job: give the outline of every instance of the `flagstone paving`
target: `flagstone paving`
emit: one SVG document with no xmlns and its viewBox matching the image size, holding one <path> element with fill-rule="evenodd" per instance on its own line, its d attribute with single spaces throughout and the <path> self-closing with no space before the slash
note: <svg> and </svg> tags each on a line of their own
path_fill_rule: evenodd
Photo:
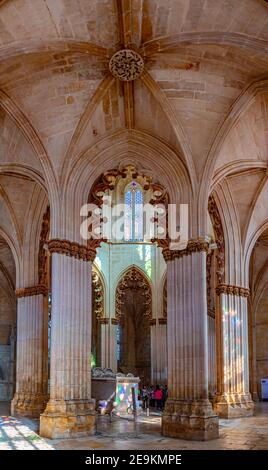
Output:
<svg viewBox="0 0 268 470">
<path fill-rule="evenodd" d="M 202 442 L 194 442 L 163 437 L 161 433 L 161 417 L 159 413 L 152 412 L 149 417 L 140 415 L 136 426 L 131 418 L 126 419 L 112 418 L 112 423 L 108 416 L 98 418 L 96 435 L 89 438 L 49 440 L 39 437 L 38 432 L 39 420 L 11 417 L 7 404 L 0 402 L 0 450 L 51 450 L 55 449 L 64 450 L 70 449 L 79 450 L 124 450 L 191 450 L 222 450 L 227 449 L 234 450 L 238 449 L 245 450 L 268 450 L 268 403 L 257 403 L 254 417 L 234 420 L 220 420 L 220 438 L 214 441 Z"/>
</svg>

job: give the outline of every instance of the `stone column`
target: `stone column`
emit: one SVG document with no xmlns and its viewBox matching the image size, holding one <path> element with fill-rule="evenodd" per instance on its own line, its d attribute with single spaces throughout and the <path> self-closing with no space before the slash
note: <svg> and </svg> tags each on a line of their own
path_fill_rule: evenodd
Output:
<svg viewBox="0 0 268 470">
<path fill-rule="evenodd" d="M 167 323 L 166 318 L 159 318 L 158 321 L 158 335 L 159 357 L 159 366 L 160 370 L 159 381 L 162 384 L 167 384 Z"/>
<path fill-rule="evenodd" d="M 117 331 L 118 321 L 116 318 L 103 318 L 99 321 L 101 321 L 101 358 L 102 356 L 101 367 L 104 368 L 110 368 L 113 372 L 117 373 L 117 339 L 116 335 Z"/>
<path fill-rule="evenodd" d="M 153 384 L 167 384 L 167 359 L 166 326 L 166 319 L 161 318 L 157 320 L 155 319 L 150 319 L 151 331 L 151 380 Z"/>
<path fill-rule="evenodd" d="M 117 330 L 119 322 L 117 318 L 113 318 L 111 319 L 110 330 L 110 352 L 109 356 L 110 362 L 109 360 L 110 367 L 116 374 L 117 370 Z"/>
<path fill-rule="evenodd" d="M 151 383 L 154 384 L 158 383 L 158 363 L 157 358 L 158 360 L 157 349 L 157 338 L 156 323 L 156 319 L 154 318 L 150 320 L 150 330 L 151 350 Z"/>
<path fill-rule="evenodd" d="M 92 262 L 96 253 L 84 246 L 64 240 L 51 240 L 48 245 L 52 256 L 52 290 L 51 363 L 50 386 L 50 399 L 45 410 L 40 419 L 40 435 L 49 438 L 64 438 L 91 435 L 95 430 L 95 411 L 94 402 L 91 398 L 91 366 L 90 362 L 91 350 L 91 315 L 92 303 L 91 299 L 92 289 L 91 278 Z"/>
<path fill-rule="evenodd" d="M 257 356 L 256 347 L 256 323 L 254 307 L 252 303 L 252 299 L 249 298 L 248 306 L 249 326 L 249 387 L 252 398 L 255 403 L 259 401 L 258 389 L 257 370 L 257 365 L 256 354 Z"/>
<path fill-rule="evenodd" d="M 208 383 L 209 389 L 209 396 L 212 400 L 215 396 L 217 388 L 217 384 L 216 363 L 216 330 L 215 311 L 214 315 L 210 314 L 208 316 L 208 361 L 209 379 Z"/>
<path fill-rule="evenodd" d="M 218 438 L 218 418 L 212 410 L 212 406 L 208 398 L 208 350 L 207 327 L 206 276 L 206 254 L 208 247 L 206 242 L 198 239 L 189 241 L 186 249 L 181 251 L 163 251 L 167 264 L 167 333 L 168 355 L 168 398 L 163 415 L 162 430 L 164 435 L 179 438 L 193 440 L 205 440 Z"/>
<path fill-rule="evenodd" d="M 249 374 L 248 351 L 248 324 L 247 303 L 249 294 L 249 290 L 242 287 L 223 284 L 217 287 L 219 316 L 217 314 L 217 365 L 218 387 L 218 395 L 215 401 L 214 409 L 220 417 L 225 418 L 252 416 L 254 408 L 254 405 L 249 392 Z"/>
<path fill-rule="evenodd" d="M 102 318 L 100 319 L 101 329 L 101 367 L 104 368 L 109 368 L 109 361 L 110 351 L 109 352 L 110 337 L 109 339 L 110 333 L 109 322 L 110 322 L 109 318 Z"/>
<path fill-rule="evenodd" d="M 47 290 L 45 286 L 41 285 L 16 290 L 17 300 L 17 343 L 16 366 L 16 391 L 11 406 L 11 410 L 12 414 L 18 414 L 31 417 L 38 417 L 44 411 L 48 398 L 48 320 L 47 297 Z"/>
</svg>

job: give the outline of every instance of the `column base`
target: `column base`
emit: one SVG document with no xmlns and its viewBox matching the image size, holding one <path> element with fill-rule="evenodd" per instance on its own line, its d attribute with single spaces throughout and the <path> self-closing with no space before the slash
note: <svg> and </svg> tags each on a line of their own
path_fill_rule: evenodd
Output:
<svg viewBox="0 0 268 470">
<path fill-rule="evenodd" d="M 258 392 L 252 392 L 251 394 L 253 402 L 259 402 L 260 400 L 260 398 Z"/>
<path fill-rule="evenodd" d="M 216 397 L 214 403 L 213 408 L 215 412 L 220 417 L 218 418 L 227 419 L 253 416 L 254 410 L 254 404 L 250 394 L 227 394 Z"/>
<path fill-rule="evenodd" d="M 14 397 L 11 403 L 11 414 L 16 415 L 28 417 L 39 417 L 41 413 L 45 410 L 48 400 L 48 395 L 41 395 L 25 393 L 18 392 L 20 393 L 15 393 Z"/>
<path fill-rule="evenodd" d="M 40 436 L 51 439 L 83 437 L 95 434 L 95 421 L 96 417 L 94 400 L 70 400 L 66 401 L 60 400 L 50 400 L 47 405 L 45 412 L 40 417 Z"/>
<path fill-rule="evenodd" d="M 162 432 L 164 436 L 174 437 L 176 438 L 188 440 L 197 440 L 202 441 L 215 439 L 219 437 L 219 431 L 218 416 L 213 413 L 212 407 L 209 401 L 207 400 L 194 401 L 190 402 L 185 401 L 168 399 L 164 411 L 162 421 Z"/>
</svg>

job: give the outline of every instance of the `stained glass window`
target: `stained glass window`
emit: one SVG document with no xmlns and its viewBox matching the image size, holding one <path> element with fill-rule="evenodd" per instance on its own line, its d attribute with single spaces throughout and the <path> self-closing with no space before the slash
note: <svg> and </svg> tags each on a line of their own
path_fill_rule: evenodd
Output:
<svg viewBox="0 0 268 470">
<path fill-rule="evenodd" d="M 120 361 L 121 357 L 121 326 L 119 325 L 117 325 L 116 334 L 116 355 L 117 361 Z"/>
<path fill-rule="evenodd" d="M 125 215 L 124 226 L 125 240 L 134 242 L 135 241 L 143 241 L 143 194 L 142 190 L 140 186 L 137 182 L 133 181 L 127 187 L 125 193 Z"/>
</svg>

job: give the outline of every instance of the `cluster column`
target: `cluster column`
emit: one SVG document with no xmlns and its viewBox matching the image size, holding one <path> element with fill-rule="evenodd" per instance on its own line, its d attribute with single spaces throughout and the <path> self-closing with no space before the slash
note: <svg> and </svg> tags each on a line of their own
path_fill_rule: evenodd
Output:
<svg viewBox="0 0 268 470">
<path fill-rule="evenodd" d="M 17 299 L 17 344 L 16 385 L 16 391 L 11 406 L 11 410 L 12 414 L 19 414 L 24 416 L 37 417 L 44 411 L 48 398 L 48 364 L 47 360 L 48 348 L 48 322 L 47 291 L 46 287 L 42 285 L 19 289 L 16 291 Z"/>
<path fill-rule="evenodd" d="M 208 341 L 206 287 L 206 257 L 209 245 L 204 241 L 199 239 L 189 241 L 186 250 L 174 251 L 165 250 L 164 255 L 167 262 L 167 333 L 168 355 L 168 385 L 169 393 L 162 419 L 162 430 L 164 435 L 178 438 L 194 440 L 205 440 L 218 438 L 218 418 L 213 411 L 208 396 Z"/>
<path fill-rule="evenodd" d="M 159 318 L 158 320 L 154 319 L 150 319 L 151 333 L 151 379 L 153 384 L 167 384 L 167 342 L 166 340 L 167 336 L 166 323 L 166 318 Z"/>
<path fill-rule="evenodd" d="M 91 366 L 90 362 L 91 350 L 91 314 L 92 304 L 91 300 L 92 290 L 91 284 L 92 264 L 95 252 L 82 245 L 59 239 L 49 241 L 49 248 L 52 258 L 52 297 L 51 358 L 50 393 L 50 398 L 45 411 L 40 418 L 40 435 L 49 438 L 63 438 L 90 435 L 95 432 L 95 411 L 94 402 L 91 398 Z"/>
<path fill-rule="evenodd" d="M 116 333 L 118 322 L 115 318 L 103 318 L 100 320 L 101 324 L 101 368 L 109 368 L 116 372 L 117 370 L 116 343 Z"/>
<path fill-rule="evenodd" d="M 218 395 L 216 398 L 214 408 L 220 417 L 225 418 L 252 416 L 254 408 L 254 405 L 249 390 L 249 372 L 248 349 L 248 303 L 249 289 L 232 285 L 222 284 L 217 287 L 216 291 L 218 295 L 217 336 L 217 369 Z"/>
</svg>

